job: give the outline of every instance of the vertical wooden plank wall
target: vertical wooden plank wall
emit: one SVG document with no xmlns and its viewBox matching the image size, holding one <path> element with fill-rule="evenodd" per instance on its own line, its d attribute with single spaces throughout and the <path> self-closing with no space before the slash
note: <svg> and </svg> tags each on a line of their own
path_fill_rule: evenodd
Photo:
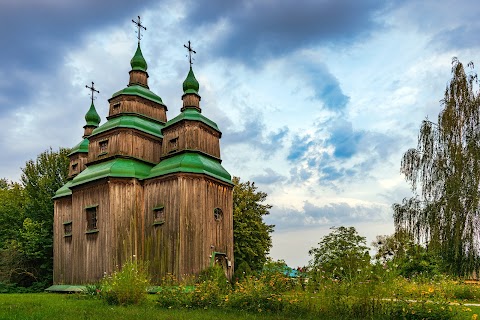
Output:
<svg viewBox="0 0 480 320">
<path fill-rule="evenodd" d="M 203 123 L 190 121 L 185 121 L 185 124 L 180 123 L 178 124 L 163 130 L 164 138 L 162 151 L 164 155 L 173 152 L 172 148 L 169 142 L 173 139 L 178 138 L 177 150 L 182 150 L 187 149 L 194 150 L 198 150 L 218 158 L 220 158 L 220 147 L 219 140 L 220 134 Z"/>
<path fill-rule="evenodd" d="M 72 201 L 71 196 L 67 196 L 54 201 L 54 221 L 53 232 L 54 236 L 53 243 L 53 253 L 54 261 L 53 265 L 54 271 L 54 283 L 57 284 L 67 283 L 71 278 L 71 270 L 69 264 L 71 260 L 71 237 L 64 238 L 64 222 L 71 221 L 72 219 Z"/>
<path fill-rule="evenodd" d="M 233 273 L 233 218 L 232 187 L 216 180 L 193 174 L 176 174 L 175 176 L 164 177 L 145 182 L 145 215 L 146 253 L 145 258 L 150 262 L 151 270 L 154 280 L 158 281 L 168 273 L 174 274 L 178 279 L 186 275 L 197 274 L 202 270 L 210 266 L 212 252 L 225 252 L 232 262 L 232 267 L 227 271 L 230 278 Z M 153 208 L 160 205 L 165 205 L 165 224 L 157 226 L 153 226 Z M 222 221 L 214 221 L 214 211 L 217 207 L 222 209 L 224 215 Z"/>
<path fill-rule="evenodd" d="M 162 144 L 160 138 L 155 137 L 133 130 L 124 129 L 120 130 L 116 130 L 114 133 L 108 132 L 91 138 L 89 145 L 88 162 L 92 162 L 101 159 L 107 158 L 113 155 L 126 155 L 138 158 L 154 163 L 158 163 L 160 159 Z M 108 153 L 101 155 L 100 147 L 99 143 L 108 139 Z"/>
</svg>

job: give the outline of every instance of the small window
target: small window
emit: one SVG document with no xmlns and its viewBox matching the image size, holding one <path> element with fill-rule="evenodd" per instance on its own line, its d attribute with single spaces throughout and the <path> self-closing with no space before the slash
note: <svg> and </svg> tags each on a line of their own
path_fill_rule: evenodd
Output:
<svg viewBox="0 0 480 320">
<path fill-rule="evenodd" d="M 119 109 L 121 104 L 120 102 L 113 104 L 113 109 L 114 111 Z"/>
<path fill-rule="evenodd" d="M 160 225 L 164 223 L 165 221 L 165 211 L 163 206 L 159 206 L 153 209 L 154 220 L 153 224 L 156 225 Z"/>
<path fill-rule="evenodd" d="M 168 152 L 172 152 L 177 151 L 178 147 L 178 137 L 176 138 L 170 139 L 169 143 L 169 147 L 170 151 Z"/>
<path fill-rule="evenodd" d="M 214 217 L 215 221 L 221 221 L 223 218 L 223 211 L 219 208 L 215 208 L 214 211 Z"/>
<path fill-rule="evenodd" d="M 78 167 L 78 163 L 73 163 L 72 166 L 72 171 L 77 171 Z"/>
<path fill-rule="evenodd" d="M 87 232 L 92 231 L 97 231 L 97 206 L 86 207 L 87 230 Z"/>
<path fill-rule="evenodd" d="M 100 154 L 98 155 L 102 155 L 107 153 L 108 149 L 108 140 L 103 140 L 105 141 L 100 141 L 99 144 Z"/>
<path fill-rule="evenodd" d="M 66 222 L 64 222 L 64 237 L 71 237 L 72 235 L 72 222 L 70 221 Z"/>
</svg>

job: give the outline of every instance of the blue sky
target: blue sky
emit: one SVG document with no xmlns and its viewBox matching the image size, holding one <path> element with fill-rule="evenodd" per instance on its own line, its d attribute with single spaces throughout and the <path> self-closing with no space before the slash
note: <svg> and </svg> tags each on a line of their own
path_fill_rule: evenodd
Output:
<svg viewBox="0 0 480 320">
<path fill-rule="evenodd" d="M 223 133 L 221 144 L 223 164 L 231 174 L 255 182 L 259 189 L 268 193 L 268 203 L 274 205 L 266 222 L 276 224 L 271 254 L 274 259 L 285 259 L 292 267 L 308 263 L 308 251 L 333 226 L 353 226 L 371 242 L 377 234 L 388 234 L 393 231 L 392 204 L 412 194 L 399 172 L 400 158 L 407 149 L 415 146 L 419 125 L 424 118 L 436 119 L 444 90 L 450 78 L 451 59 L 457 56 L 462 62 L 479 61 L 480 7 L 474 0 L 376 1 L 337 0 L 179 1 L 113 1 L 19 0 L 0 3 L 0 37 L 2 41 L 0 79 L 0 119 L 4 125 L 0 139 L 0 177 L 19 181 L 22 166 L 47 148 L 72 147 L 82 139 L 84 116 L 89 106 L 89 93 L 85 86 L 93 80 L 100 91 L 95 104 L 104 122 L 107 114 L 107 98 L 128 83 L 129 62 L 136 48 L 136 34 L 131 19 L 140 14 L 147 28 L 142 41 L 142 50 L 148 63 L 150 88 L 161 97 L 169 109 L 168 118 L 175 117 L 181 106 L 182 83 L 188 71 L 188 61 L 183 45 L 190 39 L 195 50 L 194 70 L 200 85 L 203 113 L 218 124 Z"/>
</svg>

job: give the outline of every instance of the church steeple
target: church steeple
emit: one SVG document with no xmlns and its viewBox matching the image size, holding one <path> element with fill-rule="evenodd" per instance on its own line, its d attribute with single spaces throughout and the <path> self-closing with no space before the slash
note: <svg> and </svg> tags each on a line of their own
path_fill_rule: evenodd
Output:
<svg viewBox="0 0 480 320">
<path fill-rule="evenodd" d="M 131 67 L 130 76 L 129 86 L 135 85 L 139 85 L 148 88 L 148 83 L 147 81 L 148 77 L 147 68 L 148 66 L 146 61 L 143 56 L 140 45 L 141 35 L 141 31 L 142 29 L 146 30 L 146 28 L 142 25 L 140 19 L 139 15 L 137 21 L 132 19 L 132 22 L 136 25 L 138 29 L 137 33 L 138 43 L 136 51 L 130 62 Z"/>
<path fill-rule="evenodd" d="M 130 62 L 132 70 L 141 71 L 147 72 L 147 63 L 143 56 L 140 46 L 140 43 L 138 43 L 137 49 L 135 53 Z"/>
<path fill-rule="evenodd" d="M 184 93 L 182 96 L 183 103 L 182 112 L 188 108 L 192 108 L 197 110 L 201 113 L 200 103 L 201 97 L 198 93 L 199 89 L 199 83 L 195 77 L 192 67 L 192 53 L 196 53 L 191 47 L 190 41 L 188 41 L 188 45 L 183 46 L 189 50 L 189 56 L 190 68 L 187 76 L 183 83 L 183 89 Z"/>
<path fill-rule="evenodd" d="M 85 87 L 89 89 L 91 92 L 91 103 L 90 107 L 85 116 L 86 124 L 84 127 L 84 133 L 83 138 L 88 138 L 91 134 L 94 129 L 98 127 L 101 120 L 101 119 L 96 110 L 94 104 L 94 98 L 95 100 L 94 94 L 95 92 L 99 93 L 99 91 L 95 89 L 93 80 L 91 85 L 90 88 L 87 84 Z"/>
</svg>

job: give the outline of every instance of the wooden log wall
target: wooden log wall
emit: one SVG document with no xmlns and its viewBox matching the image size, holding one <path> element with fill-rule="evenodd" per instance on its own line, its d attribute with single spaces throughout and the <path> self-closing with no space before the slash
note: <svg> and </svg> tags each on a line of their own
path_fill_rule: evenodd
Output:
<svg viewBox="0 0 480 320">
<path fill-rule="evenodd" d="M 204 176 L 192 175 L 181 175 L 180 193 L 184 195 L 184 200 L 180 209 L 180 218 L 181 254 L 180 274 L 196 274 L 206 267 L 210 266 L 212 252 L 218 252 L 225 253 L 232 264 L 232 267 L 228 268 L 227 275 L 230 279 L 233 275 L 233 208 L 232 187 L 208 178 Z M 214 208 L 220 208 L 223 212 L 222 220 L 216 221 L 214 215 Z"/>
<path fill-rule="evenodd" d="M 140 85 L 148 88 L 148 84 L 147 81 L 148 77 L 148 73 L 143 71 L 133 70 L 132 69 L 129 73 L 130 77 L 129 81 L 129 85 Z"/>
<path fill-rule="evenodd" d="M 145 216 L 146 252 L 145 257 L 150 263 L 154 281 L 158 281 L 168 273 L 174 274 L 177 278 L 181 278 L 185 275 L 196 274 L 210 265 L 212 252 L 219 252 L 226 253 L 232 264 L 226 274 L 231 278 L 233 271 L 233 212 L 232 187 L 221 182 L 204 176 L 192 174 L 180 174 L 155 179 L 145 182 Z M 161 225 L 153 225 L 153 208 L 160 205 L 165 205 L 165 223 Z M 215 221 L 214 216 L 214 208 L 221 208 L 223 212 L 223 217 L 221 221 Z"/>
<path fill-rule="evenodd" d="M 111 178 L 109 183 L 110 199 L 111 224 L 112 242 L 115 250 L 113 258 L 115 266 L 121 267 L 126 260 L 143 259 L 144 254 L 143 249 L 144 227 L 143 192 L 143 188 L 137 179 L 133 179 Z"/>
<path fill-rule="evenodd" d="M 92 283 L 100 279 L 106 274 L 110 274 L 122 266 L 126 259 L 143 259 L 144 218 L 143 213 L 143 190 L 139 182 L 135 179 L 110 178 L 98 184 L 93 183 L 74 188 L 72 197 L 61 198 L 55 201 L 54 246 L 54 284 L 79 284 Z M 90 206 L 97 206 L 97 232 L 88 233 L 87 227 L 86 208 Z M 72 222 L 72 235 L 64 238 L 64 224 L 67 220 Z"/>
<path fill-rule="evenodd" d="M 172 152 L 186 149 L 199 150 L 215 157 L 220 158 L 220 142 L 219 144 L 220 133 L 212 129 L 203 123 L 191 121 L 185 121 L 184 123 L 180 123 L 169 128 L 164 129 L 163 132 L 164 137 L 162 150 L 164 156 Z M 172 145 L 172 139 L 178 139 L 176 147 Z"/>
<path fill-rule="evenodd" d="M 111 254 L 111 244 L 109 230 L 111 226 L 109 220 L 110 206 L 108 194 L 108 184 L 105 179 L 96 184 L 89 184 L 73 188 L 72 201 L 72 234 L 70 242 L 71 257 L 64 267 L 63 273 L 69 273 L 69 276 L 64 279 L 66 283 L 73 284 L 78 284 L 91 283 L 102 278 L 105 271 L 110 272 L 114 269 L 110 258 Z M 90 206 L 97 206 L 97 226 L 98 232 L 88 233 L 86 207 Z"/>
<path fill-rule="evenodd" d="M 114 155 L 126 155 L 136 157 L 152 163 L 158 163 L 160 160 L 162 145 L 162 139 L 145 134 L 143 132 L 127 128 L 119 128 L 90 138 L 88 158 L 88 162 L 90 162 L 110 157 Z M 100 142 L 108 140 L 108 150 L 106 154 L 102 154 L 100 146 Z"/>
<path fill-rule="evenodd" d="M 53 255 L 54 259 L 53 263 L 54 273 L 54 279 L 53 277 L 54 284 L 59 284 L 68 283 L 71 279 L 71 273 L 70 262 L 72 258 L 72 237 L 64 237 L 64 222 L 72 221 L 72 199 L 70 195 L 65 197 L 54 200 L 54 215 L 53 236 L 54 234 L 53 243 Z"/>
<path fill-rule="evenodd" d="M 84 170 L 86 168 L 86 164 L 88 159 L 88 154 L 86 153 L 78 153 L 71 156 L 70 157 L 70 163 L 68 177 L 69 179 L 74 177 Z"/>
<path fill-rule="evenodd" d="M 181 197 L 178 193 L 178 186 L 179 182 L 177 177 L 172 175 L 158 179 L 149 180 L 144 183 L 145 205 L 144 204 L 145 216 L 145 258 L 149 263 L 153 282 L 159 282 L 167 273 L 174 274 L 178 274 L 179 267 L 177 258 L 175 260 L 179 244 L 179 218 L 178 209 L 181 201 Z M 161 225 L 154 225 L 154 208 L 164 205 L 165 223 Z"/>
<path fill-rule="evenodd" d="M 113 116 L 122 113 L 137 113 L 156 120 L 162 122 L 166 122 L 167 120 L 166 112 L 168 107 L 154 102 L 137 96 L 118 96 L 114 98 L 109 100 L 110 105 L 109 110 L 109 116 Z"/>
</svg>

